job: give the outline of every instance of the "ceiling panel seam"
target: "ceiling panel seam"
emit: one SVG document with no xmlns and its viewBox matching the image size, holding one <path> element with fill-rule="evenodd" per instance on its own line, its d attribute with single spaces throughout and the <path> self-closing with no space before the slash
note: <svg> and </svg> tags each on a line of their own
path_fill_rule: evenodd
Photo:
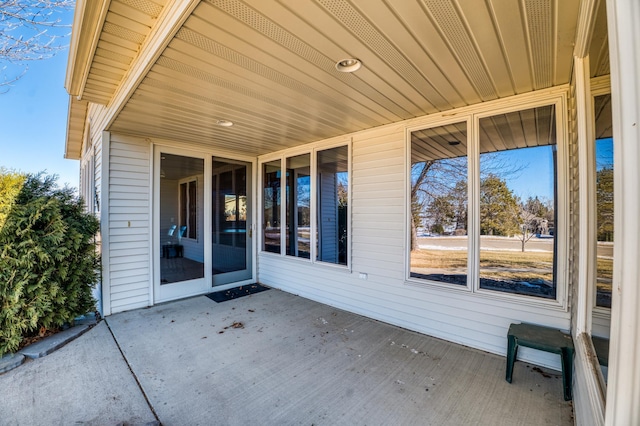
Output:
<svg viewBox="0 0 640 426">
<path fill-rule="evenodd" d="M 395 71 L 422 96 L 429 105 L 425 109 L 425 105 L 415 105 L 420 109 L 424 111 L 431 109 L 439 111 L 453 107 L 442 95 L 388 39 L 375 28 L 360 12 L 347 2 L 336 0 L 318 0 L 320 4 L 355 36 L 362 40 L 364 44 L 372 47 L 374 52 Z"/>
<path fill-rule="evenodd" d="M 338 110 L 344 109 L 345 103 L 340 104 L 321 92 L 272 68 L 266 66 L 219 43 L 214 40 L 207 38 L 187 28 L 183 28 L 177 33 L 176 38 L 223 59 L 250 71 L 278 84 L 306 94 L 315 99 L 319 99 L 326 104 Z M 356 111 L 351 112 L 357 120 L 370 123 L 372 120 L 380 124 L 383 117 L 373 110 L 372 112 L 378 117 L 374 118 L 362 114 Z M 369 109 L 361 103 L 358 103 L 364 108 Z"/>
<path fill-rule="evenodd" d="M 305 110 L 304 106 L 293 105 L 279 101 L 271 97 L 263 95 L 261 92 L 250 89 L 246 87 L 204 72 L 196 68 L 163 56 L 157 61 L 157 65 L 171 69 L 179 73 L 208 83 L 266 103 L 282 109 L 282 110 L 294 112 L 309 119 L 315 120 L 331 126 L 347 133 L 347 129 L 338 125 L 336 121 L 326 121 L 308 112 L 308 108 Z"/>
<path fill-rule="evenodd" d="M 335 60 L 327 57 L 308 44 L 245 4 L 235 0 L 204 0 L 209 4 L 227 13 L 309 62 L 326 71 L 334 70 Z M 359 91 L 366 94 L 374 101 L 399 117 L 404 119 L 413 117 L 414 115 L 363 81 L 354 74 L 334 72 L 332 76 Z"/>
<path fill-rule="evenodd" d="M 243 112 L 248 118 L 246 121 L 245 125 L 256 123 L 260 118 L 266 122 L 274 122 L 274 117 L 271 115 L 255 113 L 255 111 L 247 110 L 243 108 L 238 108 L 237 105 L 227 103 L 209 96 L 201 95 L 187 92 L 181 89 L 174 87 L 166 82 L 149 78 L 147 78 L 143 84 L 159 88 L 186 96 L 192 99 L 201 101 L 211 105 L 216 105 L 221 108 L 230 110 L 235 109 L 236 111 Z M 309 130 L 303 124 L 297 125 L 290 124 L 289 127 L 296 128 L 300 135 L 304 135 L 308 133 Z M 335 131 L 335 127 L 333 127 L 334 131 L 330 134 L 341 134 Z"/>
<path fill-rule="evenodd" d="M 488 75 L 488 71 L 482 61 L 474 43 L 472 41 L 467 28 L 464 24 L 458 12 L 452 3 L 438 0 L 422 0 L 435 26 L 439 28 L 444 40 L 451 46 L 451 51 L 458 60 L 465 73 L 476 88 L 482 99 L 486 101 L 497 98 L 497 91 Z"/>
</svg>

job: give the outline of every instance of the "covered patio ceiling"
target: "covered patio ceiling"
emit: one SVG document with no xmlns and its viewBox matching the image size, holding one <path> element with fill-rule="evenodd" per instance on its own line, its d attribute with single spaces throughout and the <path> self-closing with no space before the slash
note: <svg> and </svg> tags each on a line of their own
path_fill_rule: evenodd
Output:
<svg viewBox="0 0 640 426">
<path fill-rule="evenodd" d="M 200 1 L 146 0 L 103 0 L 95 3 L 79 1 L 75 31 L 81 21 L 95 33 L 92 41 L 73 39 L 67 83 L 76 115 L 70 114 L 69 126 L 84 118 L 87 110 L 76 105 L 86 101 L 109 106 L 114 112 L 105 124 L 108 130 L 141 136 L 207 144 L 212 147 L 257 155 L 442 111 L 568 83 L 571 75 L 575 42 L 582 12 L 580 0 L 378 0 L 204 0 Z M 606 20 L 603 1 L 595 21 L 591 58 L 591 76 L 608 74 Z M 337 71 L 336 62 L 348 58 L 358 58 L 363 66 L 352 74 Z M 67 140 L 67 157 L 79 158 L 81 143 L 72 140 Z M 218 125 L 220 119 L 235 123 L 231 128 Z"/>
</svg>

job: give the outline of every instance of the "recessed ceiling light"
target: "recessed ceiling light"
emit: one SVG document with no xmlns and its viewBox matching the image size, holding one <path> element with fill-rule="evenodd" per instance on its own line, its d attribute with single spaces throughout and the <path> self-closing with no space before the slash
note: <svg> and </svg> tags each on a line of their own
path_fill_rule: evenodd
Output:
<svg viewBox="0 0 640 426">
<path fill-rule="evenodd" d="M 354 72 L 360 69 L 362 65 L 361 61 L 357 59 L 353 58 L 348 58 L 338 61 L 335 66 L 338 71 L 343 72 L 349 73 Z"/>
<path fill-rule="evenodd" d="M 215 124 L 222 127 L 229 127 L 233 126 L 233 122 L 226 120 L 217 120 Z"/>
<path fill-rule="evenodd" d="M 455 140 L 451 141 L 450 141 L 447 143 L 451 146 L 455 146 L 460 144 L 462 142 Z"/>
</svg>

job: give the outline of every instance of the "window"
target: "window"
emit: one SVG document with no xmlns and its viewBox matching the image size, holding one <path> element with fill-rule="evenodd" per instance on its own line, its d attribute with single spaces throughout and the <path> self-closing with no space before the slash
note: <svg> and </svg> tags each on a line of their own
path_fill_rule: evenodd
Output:
<svg viewBox="0 0 640 426">
<path fill-rule="evenodd" d="M 280 253 L 281 242 L 280 239 L 280 219 L 281 213 L 280 209 L 281 203 L 281 160 L 275 160 L 270 162 L 263 164 L 263 250 L 269 252 Z"/>
<path fill-rule="evenodd" d="M 555 107 L 545 106 L 480 119 L 480 272 L 480 288 L 552 299 L 556 299 L 555 259 L 556 165 L 556 140 Z"/>
<path fill-rule="evenodd" d="M 596 307 L 611 308 L 611 300 L 613 265 L 613 216 L 614 212 L 613 191 L 614 187 L 613 176 L 613 142 L 612 123 L 611 94 L 607 94 L 594 97 L 595 133 L 595 167 L 596 213 Z"/>
<path fill-rule="evenodd" d="M 410 207 L 410 249 L 409 278 L 468 288 L 472 291 L 485 290 L 498 293 L 508 293 L 547 299 L 557 299 L 557 193 L 558 177 L 556 104 L 476 118 L 475 135 L 467 120 L 411 132 Z"/>
<path fill-rule="evenodd" d="M 462 122 L 418 131 L 411 133 L 411 203 L 412 243 L 410 273 L 411 277 L 467 286 L 467 275 L 468 241 L 467 236 L 467 200 L 468 196 L 467 183 L 467 122 Z"/>
<path fill-rule="evenodd" d="M 192 239 L 197 239 L 197 180 L 192 180 L 190 181 L 181 183 L 179 188 L 180 210 L 180 235 Z"/>
<path fill-rule="evenodd" d="M 349 251 L 349 146 L 345 145 L 269 161 L 262 163 L 262 216 L 263 226 L 262 250 L 287 256 L 347 266 Z"/>
<path fill-rule="evenodd" d="M 349 184 L 348 174 L 348 146 L 343 146 L 317 152 L 317 198 L 316 261 L 347 265 L 348 229 L 347 230 L 348 214 Z"/>
<path fill-rule="evenodd" d="M 311 182 L 310 175 L 310 153 L 287 158 L 286 165 L 286 255 L 293 256 L 309 259 L 311 250 L 310 247 L 310 237 L 311 213 L 310 209 L 311 191 L 310 186 Z"/>
</svg>

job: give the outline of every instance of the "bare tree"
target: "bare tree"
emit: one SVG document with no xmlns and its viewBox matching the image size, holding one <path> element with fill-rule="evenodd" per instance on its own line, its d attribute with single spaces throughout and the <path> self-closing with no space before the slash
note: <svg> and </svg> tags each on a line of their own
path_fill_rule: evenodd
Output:
<svg viewBox="0 0 640 426">
<path fill-rule="evenodd" d="M 50 58 L 67 47 L 62 42 L 69 31 L 70 25 L 64 24 L 61 19 L 61 13 L 74 8 L 75 0 L 0 0 L 0 89 L 8 90 L 8 86 L 22 77 L 27 71 L 29 62 Z"/>
<path fill-rule="evenodd" d="M 411 171 L 411 250 L 418 248 L 417 229 L 422 225 L 424 213 L 429 210 L 429 206 L 437 199 L 444 196 L 450 196 L 456 212 L 455 222 L 456 230 L 461 231 L 467 229 L 466 218 L 466 207 L 467 157 L 455 157 L 423 161 L 412 164 Z M 488 175 L 496 175 L 504 178 L 518 175 L 527 165 L 508 163 L 491 153 L 487 153 L 483 155 L 484 166 L 481 170 L 482 174 L 481 179 L 485 179 Z"/>
</svg>

